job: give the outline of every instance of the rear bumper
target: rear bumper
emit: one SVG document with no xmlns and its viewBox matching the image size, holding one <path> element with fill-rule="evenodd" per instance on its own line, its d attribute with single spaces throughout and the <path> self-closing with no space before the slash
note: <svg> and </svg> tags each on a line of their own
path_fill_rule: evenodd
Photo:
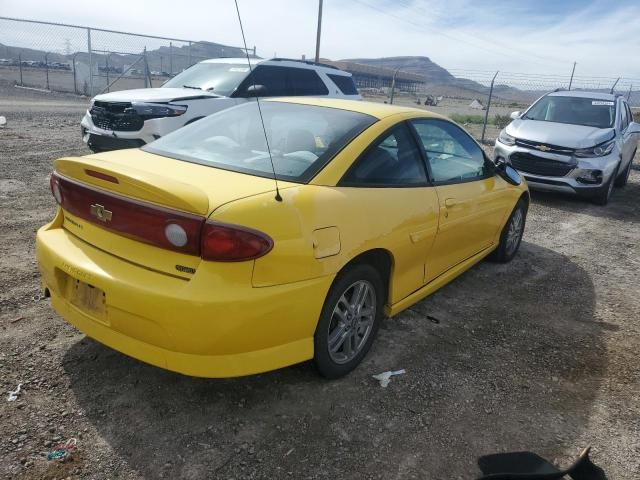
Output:
<svg viewBox="0 0 640 480">
<path fill-rule="evenodd" d="M 36 244 L 38 265 L 42 275 L 42 285 L 50 291 L 52 306 L 61 317 L 92 338 L 122 353 L 156 366 L 188 375 L 206 377 L 232 377 L 269 371 L 310 359 L 313 355 L 313 336 L 323 303 L 333 278 L 329 276 L 291 284 L 252 289 L 250 279 L 242 283 L 225 279 L 224 269 L 233 267 L 203 261 L 193 278 L 188 281 L 139 267 L 93 247 L 59 227 L 57 219 L 38 231 Z M 99 318 L 69 301 L 66 284 L 78 280 L 87 283 L 105 292 L 106 314 Z"/>
</svg>

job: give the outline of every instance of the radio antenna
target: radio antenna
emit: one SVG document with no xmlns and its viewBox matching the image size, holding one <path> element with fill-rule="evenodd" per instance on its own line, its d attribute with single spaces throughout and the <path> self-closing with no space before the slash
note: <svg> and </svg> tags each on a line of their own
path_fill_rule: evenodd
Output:
<svg viewBox="0 0 640 480">
<path fill-rule="evenodd" d="M 256 102 L 264 135 L 265 140 L 274 179 L 276 191 L 275 200 L 281 203 L 282 199 L 279 190 L 277 177 L 269 142 L 268 137 L 260 105 L 259 97 L 256 95 Z M 250 76 L 252 80 L 252 85 L 255 89 L 256 85 L 247 45 L 242 22 L 237 0 L 234 0 L 237 13 L 246 56 L 250 72 Z"/>
</svg>

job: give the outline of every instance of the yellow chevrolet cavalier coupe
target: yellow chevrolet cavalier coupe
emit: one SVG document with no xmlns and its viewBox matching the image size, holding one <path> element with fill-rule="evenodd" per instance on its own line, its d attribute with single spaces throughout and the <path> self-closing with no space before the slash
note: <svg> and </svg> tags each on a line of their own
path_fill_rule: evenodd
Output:
<svg viewBox="0 0 640 480">
<path fill-rule="evenodd" d="M 192 376 L 225 377 L 254 374 L 312 359 L 322 375 L 335 379 L 356 367 L 369 350 L 384 315 L 393 316 L 441 287 L 488 255 L 506 263 L 518 252 L 529 202 L 527 186 L 510 166 L 493 164 L 467 132 L 447 119 L 422 110 L 355 101 L 299 98 L 247 103 L 212 115 L 141 148 L 56 160 L 50 185 L 59 208 L 53 221 L 38 230 L 37 254 L 44 290 L 57 312 L 87 335 L 119 351 L 153 365 Z M 264 130 L 257 107 L 262 108 Z"/>
</svg>

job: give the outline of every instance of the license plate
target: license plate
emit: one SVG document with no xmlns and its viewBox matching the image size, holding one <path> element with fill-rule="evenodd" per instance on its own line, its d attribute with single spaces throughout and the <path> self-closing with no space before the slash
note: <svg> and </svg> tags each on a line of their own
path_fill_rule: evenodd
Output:
<svg viewBox="0 0 640 480">
<path fill-rule="evenodd" d="M 68 283 L 67 298 L 73 305 L 99 320 L 106 321 L 106 297 L 105 292 L 93 286 L 79 280 L 73 279 Z"/>
</svg>

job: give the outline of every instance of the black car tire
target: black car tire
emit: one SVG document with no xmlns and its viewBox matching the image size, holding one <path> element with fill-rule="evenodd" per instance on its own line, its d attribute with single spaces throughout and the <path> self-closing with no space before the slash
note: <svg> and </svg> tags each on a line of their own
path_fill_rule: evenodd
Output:
<svg viewBox="0 0 640 480">
<path fill-rule="evenodd" d="M 617 187 L 624 187 L 628 182 L 628 180 L 632 166 L 633 162 L 633 158 L 635 157 L 635 152 L 634 152 L 624 172 L 621 173 L 619 177 L 616 178 L 615 185 Z"/>
<path fill-rule="evenodd" d="M 386 295 L 383 281 L 378 271 L 370 265 L 364 264 L 356 264 L 339 274 L 330 289 L 323 307 L 314 337 L 314 363 L 319 373 L 326 378 L 335 379 L 344 376 L 355 368 L 366 355 L 372 344 L 383 318 L 383 313 Z M 335 324 L 334 311 L 343 294 L 347 293 L 351 287 L 358 282 L 365 282 L 372 287 L 375 295 L 375 311 L 372 325 L 367 336 L 353 358 L 343 363 L 335 362 L 329 350 L 329 339 L 331 326 Z"/>
<path fill-rule="evenodd" d="M 526 219 L 528 208 L 527 202 L 524 198 L 520 198 L 516 204 L 508 220 L 502 230 L 498 247 L 489 255 L 489 260 L 500 263 L 509 263 L 515 256 L 519 249 L 526 224 Z M 521 214 L 521 226 L 519 230 L 519 236 L 514 248 L 512 244 L 509 244 L 509 233 L 512 222 L 517 218 L 518 212 Z"/>
<path fill-rule="evenodd" d="M 606 184 L 603 185 L 599 191 L 595 195 L 592 199 L 593 203 L 598 204 L 596 205 L 604 206 L 608 204 L 610 198 L 617 179 L 619 166 L 617 166 L 615 171 Z"/>
</svg>

